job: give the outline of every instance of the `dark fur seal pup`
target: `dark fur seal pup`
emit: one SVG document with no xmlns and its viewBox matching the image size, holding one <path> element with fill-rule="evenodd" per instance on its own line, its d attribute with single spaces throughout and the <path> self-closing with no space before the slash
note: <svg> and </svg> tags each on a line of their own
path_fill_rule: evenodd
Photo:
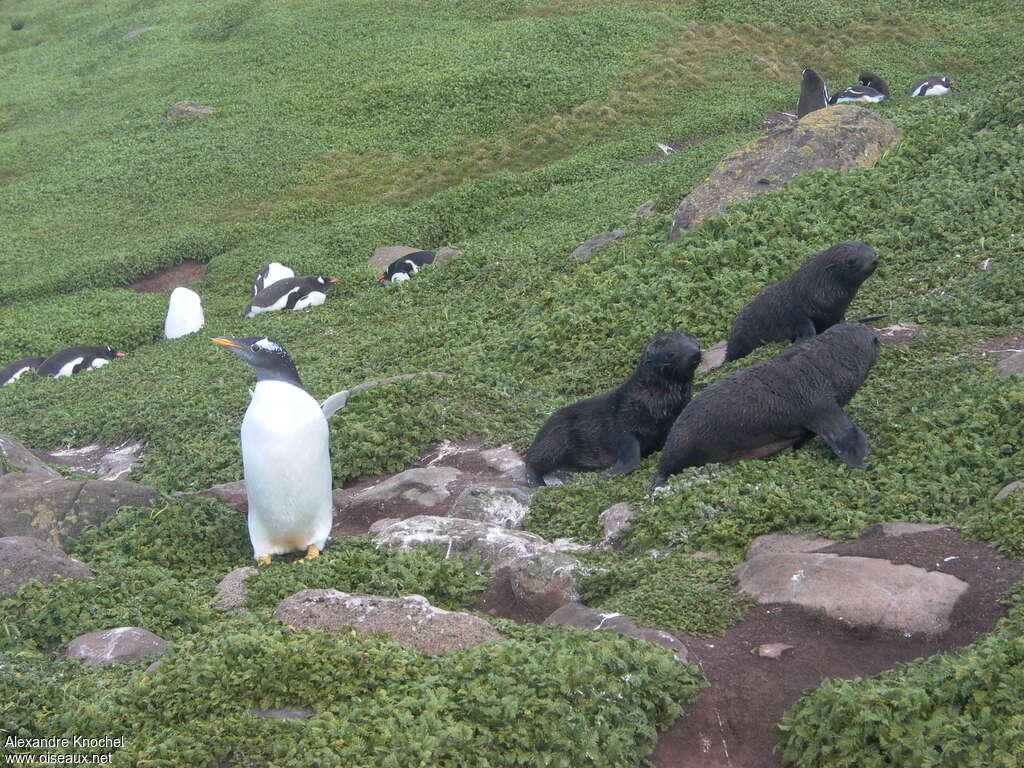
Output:
<svg viewBox="0 0 1024 768">
<path fill-rule="evenodd" d="M 37 369 L 37 375 L 55 378 L 66 377 L 82 371 L 99 368 L 108 364 L 113 359 L 126 356 L 124 352 L 119 352 L 108 345 L 100 346 L 91 346 L 81 345 L 62 350 L 47 358 Z"/>
<path fill-rule="evenodd" d="M 890 93 L 886 81 L 876 74 L 869 72 L 863 72 L 860 76 L 858 85 L 847 87 L 833 94 L 829 101 L 830 106 L 839 103 L 876 103 L 890 98 Z"/>
<path fill-rule="evenodd" d="M 387 283 L 408 281 L 421 268 L 434 262 L 436 253 L 427 251 L 418 251 L 399 258 L 391 263 L 383 275 L 379 279 Z"/>
<path fill-rule="evenodd" d="M 682 412 L 667 437 L 652 487 L 664 485 L 668 477 L 688 467 L 766 457 L 793 445 L 794 449 L 815 435 L 820 436 L 849 468 L 860 468 L 869 448 L 867 437 L 842 410 L 861 386 L 877 358 L 879 341 L 875 329 L 860 323 L 841 323 L 800 345 L 787 348 L 772 360 L 731 373 L 708 386 Z"/>
<path fill-rule="evenodd" d="M 614 390 L 574 403 L 555 412 L 542 427 L 524 456 L 528 483 L 532 488 L 543 484 L 543 475 L 558 469 L 577 470 L 596 470 L 611 467 L 611 475 L 627 474 L 636 468 L 642 458 L 660 449 L 672 424 L 691 397 L 693 375 L 701 356 L 699 342 L 682 331 L 660 333 L 648 342 L 636 370 L 628 380 Z"/>
<path fill-rule="evenodd" d="M 246 309 L 243 316 L 249 319 L 261 313 L 284 309 L 299 310 L 323 304 L 326 298 L 328 284 L 338 283 L 339 279 L 330 279 L 318 276 L 284 278 L 277 280 L 255 295 Z"/>
<path fill-rule="evenodd" d="M 756 295 L 742 308 L 734 321 L 727 343 L 726 362 L 740 359 L 765 343 L 790 340 L 796 342 L 810 338 L 844 319 L 846 310 L 863 281 L 874 272 L 878 264 L 878 257 L 873 248 L 859 241 L 847 241 L 816 253 L 788 278 L 769 285 Z"/>
<path fill-rule="evenodd" d="M 802 72 L 803 78 L 797 108 L 797 119 L 801 118 L 809 113 L 826 107 L 828 103 L 828 95 L 827 88 L 823 80 L 813 69 L 805 68 Z"/>
<path fill-rule="evenodd" d="M 46 359 L 42 357 L 27 357 L 15 361 L 7 365 L 0 369 L 0 387 L 13 383 L 30 370 L 35 370 Z"/>
</svg>

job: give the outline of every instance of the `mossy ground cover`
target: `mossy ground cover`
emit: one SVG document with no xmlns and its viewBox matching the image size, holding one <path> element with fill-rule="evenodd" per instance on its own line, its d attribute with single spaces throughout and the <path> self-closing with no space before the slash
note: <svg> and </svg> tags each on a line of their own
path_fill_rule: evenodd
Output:
<svg viewBox="0 0 1024 768">
<path fill-rule="evenodd" d="M 625 548 L 590 585 L 593 599 L 642 621 L 693 631 L 718 631 L 737 610 L 715 565 L 693 565 L 681 554 L 711 548 L 733 559 L 756 534 L 782 529 L 852 535 L 865 523 L 891 518 L 951 522 L 1015 555 L 1024 555 L 1021 495 L 993 502 L 994 491 L 1021 474 L 1021 389 L 970 353 L 979 342 L 1009 333 L 1021 323 L 1024 149 L 1017 85 L 1021 13 L 1014 3 L 646 2 L 495 0 L 491 2 L 80 2 L 24 0 L 0 4 L 0 57 L 8 82 L 0 110 L 0 362 L 80 343 L 110 343 L 131 355 L 102 370 L 60 381 L 24 381 L 0 391 L 0 428 L 36 448 L 145 438 L 148 455 L 134 478 L 167 491 L 196 489 L 241 476 L 237 433 L 252 373 L 201 337 L 160 341 L 166 297 L 120 289 L 154 269 L 192 258 L 209 263 L 202 294 L 210 335 L 268 334 L 289 348 L 308 387 L 319 397 L 371 378 L 425 370 L 450 372 L 451 380 L 413 379 L 361 393 L 331 421 L 335 484 L 404 468 L 432 443 L 473 433 L 523 448 L 552 409 L 620 383 L 650 335 L 680 327 L 709 345 L 724 337 L 735 311 L 767 281 L 783 277 L 809 253 L 848 238 L 876 247 L 884 265 L 863 287 L 851 312 L 923 324 L 924 338 L 907 347 L 888 347 L 849 411 L 873 441 L 865 471 L 848 472 L 817 442 L 771 460 L 687 471 L 664 494 L 646 495 L 654 458 L 628 478 L 589 477 L 538 493 L 529 526 L 542 535 L 598 539 L 597 515 L 613 502 L 630 501 L 640 512 Z M 549 744 L 552 764 L 628 764 L 649 748 L 652 732 L 693 689 L 684 671 L 640 678 L 651 652 L 629 641 L 527 629 L 508 647 L 415 664 L 389 643 L 353 638 L 350 650 L 381 659 L 328 695 L 353 695 L 379 672 L 386 680 L 367 709 L 343 712 L 326 700 L 304 697 L 319 714 L 305 724 L 257 723 L 242 711 L 262 694 L 229 703 L 216 674 L 191 678 L 188 669 L 217 670 L 233 636 L 243 648 L 274 648 L 238 673 L 251 676 L 276 653 L 312 660 L 284 679 L 296 685 L 341 651 L 312 638 L 222 617 L 206 607 L 219 574 L 247 561 L 244 529 L 210 507 L 175 501 L 165 510 L 126 513 L 73 545 L 97 572 L 96 582 L 27 587 L 5 617 L 6 690 L 23 689 L 3 713 L 21 734 L 142 720 L 171 703 L 176 685 L 212 698 L 206 726 L 180 717 L 172 734 L 155 724 L 135 746 L 223 751 L 230 728 L 254 735 L 235 756 L 240 765 L 299 759 L 268 753 L 271 733 L 286 752 L 301 739 L 320 746 L 338 723 L 397 722 L 401 708 L 432 707 L 446 733 L 491 755 L 523 755 Z M 874 108 L 896 122 L 907 138 L 872 170 L 815 174 L 713 220 L 672 246 L 664 242 L 673 206 L 725 153 L 758 133 L 765 112 L 793 108 L 799 69 L 811 64 L 837 87 L 868 67 L 886 75 L 897 98 Z M 261 574 L 253 589 L 260 617 L 287 590 L 331 584 L 396 592 L 418 588 L 444 605 L 464 605 L 476 585 L 475 568 L 340 544 L 297 581 L 284 562 Z M 138 672 L 50 666 L 46 710 L 25 708 L 42 663 L 34 654 L 102 625 L 147 622 L 176 642 L 169 677 L 144 698 Z M 323 308 L 240 319 L 252 274 L 267 260 L 342 279 Z M 364 265 L 374 246 L 458 247 L 465 255 L 398 288 L 383 289 Z M 569 692 L 572 665 L 588 670 L 581 720 L 571 719 L 568 694 L 549 699 L 532 680 L 555 669 Z M 490 662 L 523 674 L 478 708 L 450 701 L 486 682 Z M 914 103 L 903 95 L 914 78 L 944 72 L 961 83 L 947 99 Z M 630 234 L 581 263 L 568 263 L 567 254 L 591 234 L 619 226 Z M 323 760 L 370 764 L 401 723 Z M 220 109 L 208 119 L 167 120 L 165 110 L 185 98 Z M 635 164 L 657 141 L 696 141 L 659 163 Z M 497 743 L 482 745 L 483 723 L 505 712 L 515 724 Z M 646 735 L 638 743 L 609 725 L 624 716 Z M 424 746 L 416 760 L 456 765 L 457 759 Z M 510 714 L 527 701 L 545 702 L 534 720 Z M 175 514 L 201 532 L 171 539 Z M 657 215 L 634 221 L 629 213 L 653 197 Z M 632 694 L 619 689 L 623 676 L 642 681 Z M 401 744 L 434 744 L 418 731 Z M 662 562 L 644 557 L 651 548 L 670 553 Z M 769 348 L 725 371 L 774 354 Z M 406 663 L 406 679 L 384 674 Z M 707 607 L 708 624 L 691 623 Z"/>
</svg>

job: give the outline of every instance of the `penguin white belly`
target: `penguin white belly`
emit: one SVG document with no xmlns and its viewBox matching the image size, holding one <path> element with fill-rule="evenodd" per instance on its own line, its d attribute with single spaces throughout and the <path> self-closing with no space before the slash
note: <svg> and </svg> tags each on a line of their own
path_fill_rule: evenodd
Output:
<svg viewBox="0 0 1024 768">
<path fill-rule="evenodd" d="M 409 281 L 410 277 L 407 273 L 399 272 L 394 275 L 390 280 L 390 282 L 400 282 Z"/>
<path fill-rule="evenodd" d="M 200 297 L 192 290 L 178 286 L 171 294 L 164 327 L 165 338 L 172 339 L 193 333 L 201 329 L 205 322 Z"/>
<path fill-rule="evenodd" d="M 300 299 L 294 306 L 294 310 L 298 311 L 313 306 L 318 306 L 323 304 L 326 298 L 326 294 L 318 291 L 311 291 L 308 295 Z"/>
<path fill-rule="evenodd" d="M 63 365 L 53 377 L 54 378 L 58 378 L 70 376 L 73 374 L 75 367 L 84 361 L 84 357 L 79 356 L 74 358 Z"/>
<path fill-rule="evenodd" d="M 330 533 L 333 516 L 332 489 L 328 426 L 319 404 L 305 391 L 288 383 L 270 380 L 258 382 L 242 423 L 241 440 L 249 513 L 248 522 L 255 558 L 307 549 L 311 544 L 322 550 Z"/>
<path fill-rule="evenodd" d="M 944 85 L 938 84 L 934 84 L 929 86 L 924 92 L 923 95 L 928 97 L 941 96 L 946 95 L 950 89 Z"/>
<path fill-rule="evenodd" d="M 92 370 L 100 368 L 110 363 L 108 359 L 100 357 L 96 357 L 85 370 Z"/>
<path fill-rule="evenodd" d="M 23 375 L 28 371 L 32 370 L 32 366 L 26 366 L 16 372 L 5 382 L 0 386 L 5 386 L 12 383 L 17 381 Z"/>
<path fill-rule="evenodd" d="M 292 295 L 301 290 L 299 287 L 295 287 L 280 297 L 272 304 L 266 306 L 252 305 L 246 317 L 251 318 L 258 314 L 268 312 L 280 310 L 286 306 L 289 299 Z"/>
</svg>

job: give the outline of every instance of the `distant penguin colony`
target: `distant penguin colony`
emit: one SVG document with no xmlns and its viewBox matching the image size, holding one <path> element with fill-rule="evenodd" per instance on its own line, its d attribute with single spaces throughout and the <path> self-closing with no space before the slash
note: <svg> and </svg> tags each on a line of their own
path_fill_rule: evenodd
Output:
<svg viewBox="0 0 1024 768">
<path fill-rule="evenodd" d="M 418 251 L 399 258 L 391 263 L 383 275 L 378 279 L 386 283 L 394 283 L 407 281 L 423 267 L 432 264 L 437 253 L 428 251 Z"/>
<path fill-rule="evenodd" d="M 26 357 L 15 361 L 3 367 L 0 371 L 0 386 L 6 386 L 17 381 L 25 374 L 30 371 L 34 371 L 47 358 L 39 357 Z"/>
<path fill-rule="evenodd" d="M 174 339 L 197 332 L 204 326 L 205 320 L 200 297 L 193 291 L 180 285 L 174 289 L 170 295 L 168 309 L 164 326 L 164 336 L 168 339 Z"/>
<path fill-rule="evenodd" d="M 765 343 L 785 341 L 798 342 L 811 338 L 843 320 L 846 310 L 861 285 L 877 268 L 879 260 L 874 249 L 862 242 L 851 241 L 838 244 L 813 255 L 789 277 L 765 287 L 742 308 L 734 321 L 727 342 L 726 363 L 740 359 Z"/>
<path fill-rule="evenodd" d="M 847 87 L 833 94 L 829 101 L 830 105 L 841 103 L 876 103 L 890 98 L 888 86 L 885 80 L 871 72 L 863 72 L 859 78 L 859 85 Z"/>
<path fill-rule="evenodd" d="M 632 376 L 616 389 L 561 408 L 547 420 L 524 455 L 527 483 L 532 487 L 544 485 L 544 475 L 557 470 L 595 470 L 611 468 L 611 475 L 622 475 L 633 471 L 643 458 L 660 449 L 676 417 L 690 400 L 693 374 L 700 361 L 701 351 L 697 340 L 680 331 L 660 333 L 649 341 Z"/>
<path fill-rule="evenodd" d="M 261 313 L 285 309 L 298 310 L 323 304 L 326 299 L 328 285 L 339 282 L 338 279 L 330 279 L 320 276 L 306 276 L 304 277 L 290 277 L 277 280 L 260 291 L 253 297 L 244 313 L 244 318 L 251 318 Z"/>
<path fill-rule="evenodd" d="M 251 294 L 254 297 L 265 288 L 278 281 L 287 278 L 294 277 L 294 271 L 290 268 L 278 262 L 271 262 L 264 265 L 259 272 L 252 283 Z"/>
<path fill-rule="evenodd" d="M 81 345 L 64 349 L 45 359 L 36 370 L 37 375 L 54 378 L 60 378 L 72 375 L 87 370 L 97 369 L 108 364 L 115 358 L 124 357 L 125 353 L 117 351 L 108 345 L 100 346 L 91 346 Z"/>
<path fill-rule="evenodd" d="M 664 486 L 668 477 L 686 468 L 750 458 L 764 458 L 789 447 L 796 448 L 818 434 L 849 468 L 860 468 L 869 449 L 867 437 L 842 410 L 863 383 L 877 358 L 879 341 L 875 330 L 861 323 L 842 323 L 799 345 L 788 347 L 772 360 L 731 373 L 715 381 L 690 402 L 672 426 L 659 461 L 652 488 Z"/>
<path fill-rule="evenodd" d="M 920 80 L 914 84 L 909 93 L 910 97 L 930 97 L 943 96 L 949 93 L 955 82 L 951 80 L 946 76 L 940 77 L 927 77 Z"/>
<path fill-rule="evenodd" d="M 796 115 L 798 119 L 813 111 L 825 108 L 828 104 L 828 93 L 827 88 L 823 80 L 813 69 L 805 68 L 802 72 L 802 80 Z"/>
</svg>

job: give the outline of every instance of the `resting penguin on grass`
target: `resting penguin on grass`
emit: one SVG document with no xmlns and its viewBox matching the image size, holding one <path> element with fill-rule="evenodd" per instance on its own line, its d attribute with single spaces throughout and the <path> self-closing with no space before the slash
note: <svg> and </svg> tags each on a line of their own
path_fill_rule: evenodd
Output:
<svg viewBox="0 0 1024 768">
<path fill-rule="evenodd" d="M 805 68 L 802 72 L 802 83 L 797 108 L 797 119 L 801 118 L 810 112 L 825 108 L 828 103 L 828 95 L 827 88 L 823 80 L 813 69 Z"/>
<path fill-rule="evenodd" d="M 15 361 L 3 367 L 0 371 L 0 387 L 13 383 L 29 371 L 37 369 L 40 364 L 46 359 L 42 357 L 26 357 Z"/>
<path fill-rule="evenodd" d="M 37 375 L 55 378 L 67 377 L 82 371 L 95 369 L 105 366 L 113 359 L 126 356 L 124 352 L 119 352 L 108 345 L 100 346 L 92 346 L 80 345 L 61 350 L 48 358 L 36 369 Z"/>
<path fill-rule="evenodd" d="M 940 77 L 927 77 L 917 81 L 911 89 L 909 93 L 910 97 L 932 97 L 943 96 L 949 93 L 952 85 L 957 84 L 946 76 Z"/>
<path fill-rule="evenodd" d="M 596 470 L 611 467 L 611 475 L 622 475 L 633 471 L 643 458 L 660 449 L 675 418 L 690 400 L 693 374 L 701 358 L 699 342 L 683 332 L 674 331 L 658 334 L 647 343 L 637 368 L 630 378 L 616 389 L 567 406 L 555 412 L 540 429 L 524 456 L 528 486 L 535 487 L 544 484 L 543 475 L 559 469 L 576 470 Z"/>
<path fill-rule="evenodd" d="M 389 283 L 403 282 L 409 280 L 413 274 L 417 273 L 419 269 L 434 262 L 436 253 L 427 251 L 418 251 L 399 258 L 390 264 L 384 274 L 380 276 L 379 280 Z"/>
<path fill-rule="evenodd" d="M 214 337 L 210 341 L 232 351 L 254 368 L 258 379 L 243 419 L 240 432 L 245 484 L 248 496 L 248 526 L 255 559 L 261 564 L 269 564 L 272 555 L 298 551 L 305 551 L 304 561 L 317 557 L 326 544 L 332 526 L 333 508 L 328 426 L 322 408 L 303 387 L 296 368 L 288 353 L 277 343 L 267 338 L 253 337 L 238 338 Z"/>
<path fill-rule="evenodd" d="M 690 402 L 677 419 L 666 440 L 651 489 L 663 486 L 669 476 L 689 467 L 769 456 L 791 446 L 795 449 L 818 434 L 848 467 L 860 468 L 869 448 L 867 437 L 842 410 L 865 380 L 878 355 L 878 338 L 874 329 L 861 323 L 841 323 L 800 345 L 788 347 L 772 360 L 731 373 L 715 381 Z"/>
<path fill-rule="evenodd" d="M 299 310 L 323 304 L 326 298 L 327 286 L 339 282 L 339 279 L 330 279 L 318 276 L 284 278 L 276 281 L 255 295 L 244 312 L 244 317 L 251 318 L 258 314 L 282 309 Z"/>
<path fill-rule="evenodd" d="M 278 281 L 287 278 L 294 277 L 294 271 L 288 267 L 278 262 L 271 262 L 264 265 L 253 281 L 251 289 L 251 293 L 254 298 L 261 291 Z"/>
<path fill-rule="evenodd" d="M 850 86 L 835 93 L 829 100 L 830 106 L 839 103 L 876 103 L 890 98 L 890 93 L 886 81 L 874 73 L 864 71 L 859 78 L 859 85 Z"/>
<path fill-rule="evenodd" d="M 843 320 L 847 309 L 863 281 L 875 271 L 879 260 L 873 248 L 859 241 L 846 241 L 814 254 L 788 278 L 769 285 L 756 295 L 742 308 L 734 321 L 727 343 L 725 363 L 740 359 L 765 343 L 785 341 L 800 342 L 810 338 Z"/>
</svg>

